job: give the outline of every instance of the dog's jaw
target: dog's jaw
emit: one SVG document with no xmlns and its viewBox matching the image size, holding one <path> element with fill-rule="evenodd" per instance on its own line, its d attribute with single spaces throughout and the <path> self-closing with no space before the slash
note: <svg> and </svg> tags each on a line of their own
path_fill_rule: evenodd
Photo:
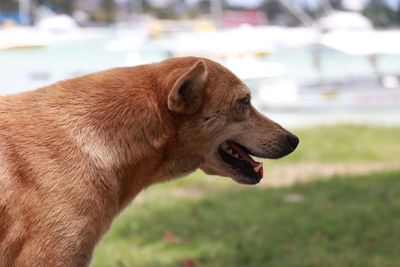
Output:
<svg viewBox="0 0 400 267">
<path fill-rule="evenodd" d="M 225 162 L 229 163 L 234 166 L 237 165 L 243 165 L 245 167 L 252 177 L 255 173 L 260 179 L 263 177 L 263 167 L 262 163 L 254 160 L 249 154 L 248 150 L 239 144 L 233 141 L 229 140 L 222 143 L 219 147 L 218 152 L 221 157 Z"/>
<path fill-rule="evenodd" d="M 228 177 L 232 179 L 237 183 L 250 185 L 259 183 L 262 177 L 261 171 L 264 169 L 260 168 L 259 173 L 261 174 L 255 173 L 257 172 L 252 173 L 244 172 L 238 168 L 232 165 L 225 162 L 217 150 L 213 156 L 203 163 L 200 167 L 202 171 L 209 175 L 216 175 L 221 176 Z"/>
</svg>

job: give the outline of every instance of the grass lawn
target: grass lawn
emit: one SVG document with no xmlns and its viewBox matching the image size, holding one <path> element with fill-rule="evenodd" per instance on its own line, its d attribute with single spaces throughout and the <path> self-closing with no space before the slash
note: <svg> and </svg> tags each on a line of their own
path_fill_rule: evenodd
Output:
<svg viewBox="0 0 400 267">
<path fill-rule="evenodd" d="M 309 161 L 334 162 L 350 162 L 354 161 L 377 162 L 395 162 L 400 163 L 400 127 L 373 127 L 349 125 L 342 125 L 340 126 L 321 127 L 292 131 L 300 137 L 300 143 L 298 149 L 292 154 L 283 160 L 277 161 L 280 164 L 287 164 L 288 162 Z"/>
<path fill-rule="evenodd" d="M 180 180 L 154 186 L 143 192 L 121 215 L 113 224 L 111 230 L 96 249 L 92 267 L 119 266 L 182 266 L 186 267 L 201 266 L 280 266 L 394 266 L 400 266 L 400 170 L 387 171 L 349 178 L 348 176 L 338 177 L 329 180 L 296 185 L 288 188 L 269 188 L 240 186 L 226 178 L 206 177 L 200 172 Z M 376 162 L 398 164 L 400 160 L 400 128 L 381 128 L 354 126 L 342 126 L 302 130 L 298 132 L 301 139 L 300 147 L 296 153 L 278 162 L 267 162 L 274 168 L 279 168 L 295 163 L 318 161 L 327 163 Z"/>
</svg>

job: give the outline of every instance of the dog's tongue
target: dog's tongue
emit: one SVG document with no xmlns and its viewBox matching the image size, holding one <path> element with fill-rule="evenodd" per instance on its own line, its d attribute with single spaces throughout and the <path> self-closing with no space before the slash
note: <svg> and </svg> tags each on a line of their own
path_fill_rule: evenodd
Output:
<svg viewBox="0 0 400 267">
<path fill-rule="evenodd" d="M 263 168 L 262 163 L 255 161 L 250 156 L 247 152 L 243 150 L 240 146 L 233 142 L 229 141 L 227 141 L 230 147 L 240 154 L 241 158 L 245 160 L 250 163 L 256 172 L 259 176 L 261 179 L 263 176 Z"/>
</svg>

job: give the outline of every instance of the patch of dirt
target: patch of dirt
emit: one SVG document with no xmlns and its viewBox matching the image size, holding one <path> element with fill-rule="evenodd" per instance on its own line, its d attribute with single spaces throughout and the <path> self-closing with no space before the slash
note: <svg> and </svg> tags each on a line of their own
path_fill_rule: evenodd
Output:
<svg viewBox="0 0 400 267">
<path fill-rule="evenodd" d="M 201 199 L 207 192 L 201 189 L 202 188 L 198 188 L 191 186 L 186 186 L 182 187 L 176 188 L 170 192 L 170 194 L 177 197 L 181 197 L 197 199 Z"/>
<path fill-rule="evenodd" d="M 376 163 L 353 163 L 355 162 L 347 163 L 332 163 L 310 162 L 305 163 L 296 163 L 285 166 L 276 167 L 269 170 L 266 167 L 264 178 L 260 184 L 260 186 L 267 187 L 279 187 L 290 186 L 296 183 L 303 182 L 307 182 L 315 180 L 322 180 L 331 178 L 335 176 L 350 175 L 362 175 L 380 171 L 400 169 L 400 163 L 396 164 Z"/>
<path fill-rule="evenodd" d="M 335 176 L 358 175 L 364 175 L 376 172 L 400 169 L 400 162 L 395 164 L 391 163 L 352 162 L 346 163 L 333 163 L 311 162 L 301 162 L 299 163 L 294 163 L 282 166 L 274 166 L 270 168 L 265 168 L 264 179 L 256 187 L 274 188 L 291 186 L 297 183 L 301 183 L 310 182 L 316 180 L 326 180 Z M 171 188 L 163 193 L 176 197 L 197 199 L 201 199 L 208 193 L 227 189 L 232 190 L 240 190 L 244 187 L 235 184 L 230 178 L 221 178 L 225 181 L 219 181 L 216 185 L 215 176 L 204 175 L 201 179 L 205 179 L 210 186 L 199 187 L 191 185 L 182 186 Z M 144 200 L 143 195 L 139 195 L 139 201 Z M 296 199 L 290 199 L 287 201 L 296 201 Z"/>
</svg>

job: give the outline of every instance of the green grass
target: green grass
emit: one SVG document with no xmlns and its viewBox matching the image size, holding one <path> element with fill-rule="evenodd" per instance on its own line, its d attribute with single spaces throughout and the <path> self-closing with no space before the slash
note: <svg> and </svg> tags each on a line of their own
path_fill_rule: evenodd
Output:
<svg viewBox="0 0 400 267">
<path fill-rule="evenodd" d="M 334 162 L 368 161 L 371 162 L 377 161 L 388 162 L 400 161 L 400 127 L 372 127 L 349 125 L 322 127 L 293 131 L 300 137 L 300 144 L 296 152 L 285 159 L 282 163 L 289 161 L 309 161 Z"/>
<path fill-rule="evenodd" d="M 311 266 L 394 266 L 400 266 L 400 170 L 354 177 L 342 176 L 323 182 L 314 182 L 287 188 L 274 189 L 240 186 L 226 178 L 212 177 L 205 178 L 200 171 L 182 179 L 154 186 L 143 192 L 121 215 L 113 224 L 111 230 L 96 249 L 92 267 L 165 266 L 183 266 L 184 259 L 193 259 L 197 266 L 215 267 L 226 266 Z M 293 163 L 304 163 L 317 161 L 325 163 L 400 163 L 400 128 L 387 128 L 352 126 L 318 128 L 296 131 L 301 139 L 300 148 L 292 155 L 275 163 L 267 162 L 275 168 L 280 168 Z M 163 236 L 166 230 L 174 233 L 182 241 L 175 244 L 168 243 Z M 290 203 L 290 198 L 299 198 L 300 202 Z"/>
<path fill-rule="evenodd" d="M 377 174 L 351 179 L 335 179 L 325 182 L 318 182 L 281 189 L 267 189 L 249 188 L 236 192 L 213 193 L 200 200 L 196 200 L 185 198 L 171 199 L 130 206 L 113 225 L 113 231 L 107 235 L 103 242 L 97 249 L 93 266 L 181 266 L 184 259 L 190 258 L 198 262 L 198 266 L 278 266 L 380 266 L 400 266 L 400 171 Z M 184 240 L 183 243 L 169 244 L 163 239 L 163 233 L 168 229 Z M 294 204 L 284 200 L 292 196 L 296 196 L 302 200 Z"/>
</svg>

